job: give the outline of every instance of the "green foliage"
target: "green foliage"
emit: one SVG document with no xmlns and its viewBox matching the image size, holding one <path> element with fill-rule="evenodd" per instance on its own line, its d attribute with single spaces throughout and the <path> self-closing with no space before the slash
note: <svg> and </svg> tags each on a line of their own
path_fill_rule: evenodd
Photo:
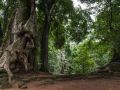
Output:
<svg viewBox="0 0 120 90">
<path fill-rule="evenodd" d="M 103 43 L 100 41 L 96 39 L 92 39 L 92 41 L 88 36 L 86 39 L 81 42 L 77 45 L 75 43 L 73 44 L 66 43 L 64 49 L 63 47 L 62 51 L 64 50 L 65 51 L 64 56 L 65 54 L 65 59 L 61 61 L 60 58 L 59 51 L 60 51 L 62 50 L 58 50 L 53 47 L 53 43 L 51 39 L 50 43 L 51 42 L 49 49 L 50 47 L 49 54 L 49 59 L 50 71 L 54 73 L 59 74 L 61 73 L 62 66 L 64 66 L 64 74 L 81 74 L 85 75 L 90 73 L 91 72 L 95 71 L 97 67 L 101 67 L 105 65 L 110 62 L 113 53 L 112 52 L 112 46 L 108 45 L 107 43 Z"/>
<path fill-rule="evenodd" d="M 60 62 L 57 57 L 58 53 L 58 51 L 54 46 L 53 48 L 54 44 L 53 46 L 53 40 L 51 38 L 49 41 L 49 57 L 48 55 L 49 61 L 49 71 L 55 74 L 61 73 L 60 72 Z"/>
<path fill-rule="evenodd" d="M 51 33 L 53 40 L 53 42 L 55 46 L 57 49 L 61 49 L 61 46 L 65 51 L 65 58 L 67 63 L 67 67 L 66 72 L 70 74 L 76 74 L 78 73 L 83 74 L 87 74 L 93 71 L 98 67 L 101 67 L 105 65 L 110 62 L 111 59 L 113 54 L 112 51 L 113 45 L 110 44 L 109 41 L 114 41 L 116 40 L 118 41 L 118 39 L 116 39 L 114 35 L 112 31 L 112 35 L 109 32 L 109 27 L 106 27 L 110 24 L 108 22 L 109 16 L 108 18 L 109 13 L 108 12 L 110 11 L 105 11 L 108 9 L 105 9 L 102 11 L 100 13 L 97 17 L 97 21 L 95 22 L 93 26 L 92 25 L 93 23 L 89 15 L 90 15 L 90 12 L 83 10 L 80 8 L 77 9 L 73 8 L 72 4 L 67 6 L 63 5 L 63 3 L 68 5 L 68 1 L 64 2 L 59 2 L 57 6 L 62 8 L 58 8 L 59 11 L 60 9 L 60 12 L 57 11 L 57 7 L 56 8 L 56 12 L 54 11 L 56 17 L 52 16 L 53 20 L 51 29 Z M 57 59 L 60 59 L 56 57 L 57 60 L 54 59 L 52 63 L 51 64 L 56 62 L 56 63 L 60 62 L 58 63 L 56 68 L 59 68 L 58 72 L 59 71 L 60 73 L 61 63 L 65 63 Z M 72 7 L 70 12 L 67 10 L 64 11 L 64 9 Z M 76 44 L 71 47 L 70 43 L 74 43 Z M 101 1 L 97 0 L 99 1 L 93 1 L 92 3 L 98 2 L 100 3 Z M 114 34 L 116 35 L 119 33 L 117 32 Z M 104 42 L 104 40 L 109 40 L 106 42 Z M 51 56 L 55 57 L 55 56 L 51 54 Z M 60 6 L 59 5 L 59 3 L 62 3 Z M 112 40 L 113 38 L 114 37 L 115 39 L 113 40 Z M 77 45 L 77 42 L 78 43 L 80 44 Z M 89 4 L 91 2 L 90 0 Z M 115 24 L 116 25 L 119 23 Z M 64 42 L 66 41 L 67 43 Z M 115 16 L 117 16 L 116 14 Z M 54 50 L 53 48 L 52 50 Z M 92 31 L 89 31 L 90 30 Z M 65 46 L 62 46 L 63 45 Z"/>
<path fill-rule="evenodd" d="M 64 26 L 60 24 L 58 24 L 59 26 L 55 29 L 54 33 L 55 37 L 54 35 L 54 42 L 55 40 L 54 46 L 58 49 L 62 48 L 65 42 L 65 35 Z"/>
<path fill-rule="evenodd" d="M 84 11 L 85 10 L 80 9 L 76 9 L 75 12 L 71 18 L 70 24 L 68 25 L 67 29 L 71 36 L 72 36 L 71 39 L 72 40 L 76 42 L 79 42 L 85 38 L 86 34 L 88 34 L 88 30 L 90 29 L 89 24 L 90 26 L 90 22 L 92 22 L 91 18 L 89 17 L 89 13 Z"/>
<path fill-rule="evenodd" d="M 73 63 L 72 67 L 73 69 L 72 73 L 76 73 L 85 74 L 89 73 L 93 70 L 94 70 L 96 66 L 94 61 L 89 54 L 88 49 L 85 45 L 84 47 L 84 43 L 83 45 L 77 45 L 79 46 L 75 48 L 76 50 L 76 54 L 74 58 L 73 59 Z M 75 53 L 75 50 L 74 51 Z"/>
<path fill-rule="evenodd" d="M 87 74 L 93 71 L 98 67 L 101 67 L 107 64 L 108 62 L 109 64 L 109 62 L 112 57 L 112 51 L 111 53 L 112 48 L 111 50 L 112 47 L 107 44 L 102 43 L 98 40 L 94 39 L 92 40 L 88 38 L 84 40 L 76 46 L 76 44 L 71 51 L 72 53 L 70 57 L 69 56 L 69 61 L 70 65 L 69 70 L 68 72 L 70 73 L 74 73 L 74 74 L 78 73 L 83 74 Z"/>
<path fill-rule="evenodd" d="M 119 23 L 120 19 L 120 15 L 119 11 L 120 13 L 120 7 L 119 9 L 120 2 L 118 0 L 115 0 L 111 1 L 111 7 L 110 7 L 108 2 L 106 2 L 106 4 L 103 8 L 99 14 L 98 16 L 97 14 L 97 19 L 95 23 L 94 24 L 95 33 L 95 37 L 102 40 L 102 42 L 104 42 L 110 44 L 113 48 L 114 51 L 115 49 L 117 53 L 120 57 L 120 45 L 119 47 L 120 43 L 120 39 L 119 39 L 120 37 L 119 32 L 120 34 L 120 29 L 119 25 L 120 27 L 120 21 Z"/>
</svg>

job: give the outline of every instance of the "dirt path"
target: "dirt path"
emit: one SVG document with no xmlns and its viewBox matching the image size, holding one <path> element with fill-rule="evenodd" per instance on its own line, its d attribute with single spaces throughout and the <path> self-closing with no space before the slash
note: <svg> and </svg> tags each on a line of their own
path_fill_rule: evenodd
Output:
<svg viewBox="0 0 120 90">
<path fill-rule="evenodd" d="M 80 80 L 64 81 L 58 81 L 51 84 L 47 84 L 41 85 L 40 82 L 37 81 L 29 83 L 28 85 L 28 89 L 24 89 L 27 90 L 120 90 L 120 78 L 119 80 L 107 79 L 101 79 L 97 80 Z M 22 90 L 17 88 L 13 88 L 11 89 L 5 89 L 8 90 Z"/>
<path fill-rule="evenodd" d="M 104 79 L 105 78 L 98 79 L 94 78 L 96 79 L 92 78 L 94 79 L 82 79 L 70 80 L 66 80 L 58 81 L 50 79 L 40 80 L 41 79 L 37 80 L 34 80 L 27 83 L 27 88 L 25 89 L 24 90 L 120 90 L 120 77 L 112 77 L 114 78 L 110 78 Z M 18 89 L 18 87 L 16 86 L 10 89 L 2 89 L 5 90 L 22 90 L 24 89 Z M 0 90 L 2 90 L 1 88 Z"/>
</svg>

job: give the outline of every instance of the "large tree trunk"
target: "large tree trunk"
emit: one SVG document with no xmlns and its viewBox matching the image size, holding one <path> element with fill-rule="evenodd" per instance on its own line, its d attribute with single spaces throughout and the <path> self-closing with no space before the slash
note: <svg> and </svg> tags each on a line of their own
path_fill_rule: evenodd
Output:
<svg viewBox="0 0 120 90">
<path fill-rule="evenodd" d="M 50 25 L 49 17 L 45 17 L 45 19 L 44 23 L 45 21 L 44 26 L 44 30 L 42 35 L 41 46 L 41 57 L 42 61 L 41 64 L 42 62 L 41 69 L 42 71 L 46 71 L 47 73 L 48 69 L 48 37 L 49 33 L 48 35 L 49 31 L 49 27 L 50 29 L 49 25 Z"/>
<path fill-rule="evenodd" d="M 31 48 L 30 45 L 32 42 L 32 44 L 34 43 L 35 44 L 36 25 L 35 27 L 36 24 L 35 21 L 36 23 L 36 18 L 35 14 L 36 16 L 35 9 L 35 0 L 17 0 L 16 3 L 18 5 L 14 5 L 16 6 L 14 12 L 13 10 L 13 14 L 10 20 L 7 28 L 6 35 L 5 39 L 3 43 L 4 51 L 7 47 L 7 51 L 8 49 L 9 51 L 11 46 L 11 52 L 13 49 L 26 50 L 27 50 L 28 54 L 28 58 L 30 65 L 32 68 L 33 70 L 35 66 L 35 46 Z M 31 37 L 31 42 L 30 41 L 28 44 L 27 40 L 23 39 L 21 40 L 23 41 L 19 41 L 18 33 L 21 32 L 25 31 L 24 32 L 26 31 L 27 32 L 31 33 L 28 35 L 33 37 Z M 17 45 L 13 45 L 15 44 L 17 43 Z M 24 33 L 20 34 L 22 35 Z M 23 35 L 22 37 L 24 37 Z"/>
</svg>

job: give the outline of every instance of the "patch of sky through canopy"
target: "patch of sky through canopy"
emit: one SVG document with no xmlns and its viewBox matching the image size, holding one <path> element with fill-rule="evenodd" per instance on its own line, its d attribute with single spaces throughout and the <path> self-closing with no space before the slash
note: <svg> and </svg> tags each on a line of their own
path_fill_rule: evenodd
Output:
<svg viewBox="0 0 120 90">
<path fill-rule="evenodd" d="M 85 3 L 81 3 L 80 0 L 72 0 L 75 8 L 80 8 L 80 7 L 84 10 L 91 8 Z M 95 21 L 96 17 L 98 12 L 94 9 L 91 9 L 92 14 L 90 15 L 93 21 Z M 96 4 L 92 4 L 92 7 L 96 7 L 97 4 L 95 3 Z"/>
</svg>

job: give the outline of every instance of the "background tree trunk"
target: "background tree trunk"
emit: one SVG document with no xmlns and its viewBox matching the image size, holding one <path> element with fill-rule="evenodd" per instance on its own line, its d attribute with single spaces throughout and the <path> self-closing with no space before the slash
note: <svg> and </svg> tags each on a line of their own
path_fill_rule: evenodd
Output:
<svg viewBox="0 0 120 90">
<path fill-rule="evenodd" d="M 42 66 L 41 64 L 41 70 L 47 72 L 48 72 L 48 40 L 50 27 L 51 21 L 51 13 L 53 9 L 55 2 L 55 0 L 43 0 L 44 8 L 44 13 L 45 17 L 44 18 L 44 22 L 42 35 L 41 44 L 41 60 L 42 60 L 41 62 Z"/>
</svg>

